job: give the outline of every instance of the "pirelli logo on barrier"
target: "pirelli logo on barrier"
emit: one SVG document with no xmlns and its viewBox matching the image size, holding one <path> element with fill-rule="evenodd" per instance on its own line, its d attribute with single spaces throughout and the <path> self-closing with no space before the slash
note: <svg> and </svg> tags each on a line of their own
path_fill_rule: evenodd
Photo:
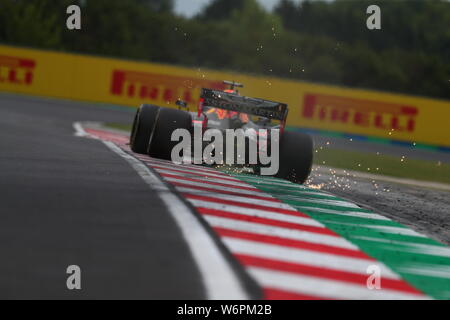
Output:
<svg viewBox="0 0 450 320">
<path fill-rule="evenodd" d="M 136 107 L 143 102 L 174 107 L 176 99 L 185 99 L 194 109 L 200 94 L 200 88 L 225 89 L 221 81 L 225 79 L 233 79 L 245 82 L 246 87 L 244 91 L 246 95 L 280 101 L 289 105 L 291 110 L 287 120 L 288 126 L 307 128 L 408 142 L 415 142 L 429 145 L 450 147 L 449 136 L 450 101 L 441 100 L 356 89 L 344 88 L 272 78 L 269 88 L 266 78 L 207 70 L 203 71 L 209 78 L 203 78 L 196 69 L 150 63 L 134 62 L 74 54 L 20 48 L 0 45 L 0 91 L 78 100 L 102 102 Z M 229 116 L 224 113 L 222 117 Z"/>
<path fill-rule="evenodd" d="M 217 81 L 213 81 L 191 78 L 149 73 L 132 71 L 114 70 L 112 75 L 111 94 L 118 96 L 143 99 L 158 102 L 173 103 L 179 98 L 189 103 L 195 103 L 200 93 L 200 88 L 204 87 L 217 89 L 221 90 L 225 88 L 224 83 Z"/>
<path fill-rule="evenodd" d="M 336 124 L 343 124 L 352 126 L 377 129 L 385 131 L 396 131 L 413 133 L 416 128 L 416 121 L 418 114 L 418 108 L 411 106 L 375 101 L 351 98 L 328 95 L 316 94 L 305 94 L 302 115 L 303 119 L 318 120 L 329 125 Z"/>
<path fill-rule="evenodd" d="M 28 86 L 32 84 L 34 71 L 36 64 L 34 60 L 16 57 L 12 57 L 8 56 L 0 55 L 0 82 Z"/>
</svg>

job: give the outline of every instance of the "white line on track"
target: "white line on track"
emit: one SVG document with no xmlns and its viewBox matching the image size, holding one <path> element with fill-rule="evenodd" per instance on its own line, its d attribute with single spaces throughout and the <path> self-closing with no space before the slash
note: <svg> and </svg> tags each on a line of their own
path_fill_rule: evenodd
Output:
<svg viewBox="0 0 450 320">
<path fill-rule="evenodd" d="M 75 122 L 73 125 L 73 127 L 75 131 L 74 135 L 78 137 L 85 137 L 90 136 L 85 131 L 83 127 L 80 122 Z"/>
<path fill-rule="evenodd" d="M 164 164 L 154 163 L 156 164 L 153 164 L 148 162 L 153 168 L 157 169 L 173 172 L 183 173 L 190 176 L 195 175 L 201 175 L 205 177 L 211 177 L 221 179 L 225 179 L 231 181 L 241 182 L 241 181 L 237 179 L 230 176 L 226 176 L 219 174 L 215 174 L 201 170 L 194 170 L 190 168 L 176 167 Z"/>
<path fill-rule="evenodd" d="M 227 218 L 205 215 L 204 217 L 213 227 L 220 227 L 232 230 L 246 232 L 261 235 L 273 236 L 286 239 L 298 240 L 316 244 L 318 243 L 339 248 L 342 248 L 356 250 L 360 250 L 357 246 L 353 244 L 341 237 L 320 234 L 307 231 L 303 231 L 280 227 L 270 226 L 252 222 L 242 221 Z"/>
<path fill-rule="evenodd" d="M 252 217 L 257 217 L 279 221 L 293 223 L 301 225 L 312 226 L 323 228 L 325 227 L 322 224 L 310 218 L 301 217 L 297 216 L 271 212 L 266 210 L 262 210 L 223 204 L 212 202 L 193 199 L 188 199 L 195 207 L 226 211 L 228 212 L 235 213 Z"/>
<path fill-rule="evenodd" d="M 219 194 L 215 192 L 207 192 L 189 188 L 185 188 L 179 187 L 181 188 L 177 188 L 179 192 L 184 193 L 187 198 L 193 198 L 194 195 L 209 197 L 219 200 L 227 200 L 237 202 L 244 204 L 257 204 L 257 205 L 271 208 L 288 210 L 294 212 L 299 212 L 293 208 L 289 205 L 285 203 L 277 201 L 273 201 L 272 199 L 268 198 L 270 200 L 260 200 L 262 199 L 255 200 L 254 198 L 246 196 L 242 196 L 225 194 Z"/>
<path fill-rule="evenodd" d="M 426 238 L 426 236 L 415 231 L 411 229 L 409 229 L 403 226 L 400 227 L 392 226 L 372 225 L 356 223 L 347 223 L 343 222 L 329 221 L 330 224 L 341 225 L 352 226 L 360 228 L 364 228 L 373 229 L 376 231 L 400 235 L 417 237 L 422 238 Z"/>
<path fill-rule="evenodd" d="M 161 200 L 164 202 L 175 221 L 199 269 L 205 288 L 207 298 L 212 300 L 221 299 L 236 299 L 240 300 L 249 298 L 230 264 L 209 234 L 187 206 L 147 167 L 138 160 L 125 152 L 119 147 L 111 142 L 104 141 L 100 139 L 108 148 L 126 160 L 153 191 L 157 193 Z M 75 135 L 80 137 L 89 136 L 85 131 L 80 123 L 75 123 L 73 126 L 75 130 Z"/>
<path fill-rule="evenodd" d="M 220 171 L 199 165 L 179 164 L 173 163 L 173 162 L 169 160 L 165 160 L 154 158 L 150 158 L 149 156 L 145 155 L 136 155 L 136 157 L 145 162 L 148 163 L 156 165 L 165 165 L 173 167 L 171 168 L 187 169 L 196 170 L 194 171 L 210 173 L 227 177 L 227 175 L 220 172 Z"/>
<path fill-rule="evenodd" d="M 292 182 L 291 185 L 287 185 L 287 186 L 292 188 L 282 190 L 284 191 L 282 193 L 289 192 L 289 194 L 293 194 L 301 196 L 309 196 L 307 195 L 316 196 L 324 196 L 322 197 L 337 199 L 338 197 L 329 193 L 322 191 L 310 189 L 306 189 L 304 188 L 300 185 L 292 185 Z M 283 185 L 279 184 L 275 185 L 270 183 L 261 183 L 257 181 L 256 180 L 252 181 L 248 179 L 242 179 L 242 181 L 244 181 L 252 185 L 259 187 L 268 187 L 276 190 L 277 185 L 281 186 Z"/>
<path fill-rule="evenodd" d="M 253 189 L 258 190 L 252 186 L 237 180 L 235 181 L 231 181 L 227 179 L 215 178 L 214 178 L 213 182 L 212 179 L 207 177 L 201 176 L 190 177 L 186 177 L 186 174 L 181 173 L 168 170 L 156 169 L 155 170 L 162 175 L 170 175 L 180 177 L 185 177 L 189 179 L 197 180 L 203 182 L 203 181 L 207 183 L 218 183 L 231 186 L 238 186 L 245 187 L 249 189 Z"/>
<path fill-rule="evenodd" d="M 255 241 L 224 237 L 223 241 L 234 253 L 243 254 L 250 256 L 276 260 L 291 263 L 297 263 L 339 271 L 349 272 L 363 275 L 367 275 L 367 268 L 372 265 L 377 265 L 380 269 L 383 278 L 388 279 L 401 279 L 398 275 L 393 272 L 382 263 L 370 260 L 336 255 L 328 253 L 316 252 L 309 250 L 291 248 L 287 248 L 281 245 L 269 244 Z"/>
<path fill-rule="evenodd" d="M 221 193 L 216 192 L 218 191 L 206 191 L 199 188 L 200 187 L 192 186 L 188 187 L 184 186 L 175 186 L 178 192 L 183 193 L 187 193 L 195 195 L 214 197 L 220 199 L 227 199 L 236 201 L 240 201 L 246 203 L 255 203 L 256 200 L 249 195 L 251 194 L 244 194 L 240 195 L 242 190 L 234 191 L 229 191 L 235 194 Z M 267 197 L 267 194 L 257 195 L 262 199 L 257 199 L 258 203 L 260 203 L 269 206 L 269 202 L 270 203 L 274 204 L 273 207 L 278 208 L 290 208 L 289 205 L 284 206 L 284 203 L 282 203 L 278 200 L 274 198 Z M 222 188 L 221 187 L 221 192 L 228 191 Z M 209 188 L 209 186 L 206 187 Z"/>
<path fill-rule="evenodd" d="M 418 254 L 430 255 L 435 256 L 446 257 L 450 258 L 450 248 L 441 245 L 435 244 L 429 244 L 417 243 L 409 241 L 408 242 L 402 241 L 395 241 L 395 240 L 363 236 L 358 236 L 354 239 L 366 240 L 366 241 L 386 243 L 386 246 L 383 246 L 383 249 L 388 250 L 407 252 Z"/>
<path fill-rule="evenodd" d="M 415 299 L 427 299 L 425 295 L 412 294 L 391 290 L 384 289 L 378 290 L 370 290 L 363 286 L 327 279 L 323 279 L 307 276 L 297 275 L 260 268 L 250 267 L 250 272 L 255 278 L 266 286 L 273 288 L 315 296 L 326 297 L 333 299 L 354 299 L 358 300 L 367 299 L 398 300 L 402 299 L 406 300 Z"/>
<path fill-rule="evenodd" d="M 392 220 L 388 218 L 378 214 L 354 211 L 342 211 L 330 209 L 320 208 L 316 208 L 299 206 L 295 208 L 297 208 L 301 210 L 309 211 L 317 213 L 322 213 L 336 215 L 348 216 L 360 218 L 379 220 L 390 221 Z"/>
<path fill-rule="evenodd" d="M 360 209 L 361 208 L 357 205 L 346 201 L 340 200 L 317 199 L 311 198 L 291 197 L 289 197 L 290 199 L 295 200 L 301 202 L 305 202 L 310 203 L 327 205 L 343 207 L 354 208 Z"/>
<path fill-rule="evenodd" d="M 433 264 L 419 263 L 409 264 L 404 266 L 398 267 L 401 272 L 418 275 L 433 277 L 446 279 L 450 279 L 450 266 L 446 265 L 446 266 L 439 265 L 437 266 Z"/>
<path fill-rule="evenodd" d="M 269 195 L 265 194 L 260 191 L 256 189 L 254 191 L 252 190 L 237 189 L 232 187 L 233 186 L 228 187 L 215 185 L 208 183 L 208 181 L 203 181 L 201 182 L 185 180 L 176 178 L 168 177 L 164 177 L 165 180 L 175 183 L 179 183 L 185 185 L 193 186 L 202 187 L 210 189 L 218 190 L 218 192 L 223 191 L 249 195 L 256 195 L 260 194 L 265 197 L 269 197 Z"/>
</svg>

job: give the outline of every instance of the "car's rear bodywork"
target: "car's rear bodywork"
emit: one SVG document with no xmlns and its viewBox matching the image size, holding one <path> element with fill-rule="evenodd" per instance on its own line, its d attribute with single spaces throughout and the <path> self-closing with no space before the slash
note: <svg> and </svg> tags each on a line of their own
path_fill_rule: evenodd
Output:
<svg viewBox="0 0 450 320">
<path fill-rule="evenodd" d="M 211 129 L 219 129 L 221 139 L 226 148 L 221 148 L 222 152 L 227 154 L 226 160 L 232 159 L 231 163 L 252 167 L 256 173 L 273 172 L 266 165 L 260 156 L 276 155 L 278 161 L 276 172 L 268 174 L 300 183 L 305 182 L 311 170 L 313 145 L 310 136 L 300 132 L 286 131 L 285 127 L 288 114 L 288 106 L 283 103 L 268 100 L 242 96 L 233 88 L 243 85 L 226 81 L 225 83 L 231 86 L 230 90 L 218 90 L 203 88 L 201 92 L 197 112 L 190 112 L 186 103 L 182 101 L 177 101 L 180 110 L 176 110 L 152 105 L 143 105 L 138 109 L 133 126 L 130 142 L 133 151 L 164 159 L 172 159 L 173 151 L 177 145 L 172 138 L 172 133 L 179 129 L 184 129 L 195 134 L 191 136 L 193 147 L 200 145 L 211 146 L 201 137 L 196 141 L 195 132 L 205 133 Z M 245 135 L 243 139 L 235 139 L 237 131 L 256 132 L 252 135 Z M 239 153 L 229 151 L 235 148 L 239 150 L 245 149 L 245 157 L 235 158 Z M 255 148 L 250 148 L 256 145 L 258 161 L 248 161 L 254 154 Z M 212 154 L 217 155 L 215 148 L 211 153 L 205 151 L 206 155 Z M 229 135 L 230 131 L 235 131 L 235 136 Z"/>
</svg>

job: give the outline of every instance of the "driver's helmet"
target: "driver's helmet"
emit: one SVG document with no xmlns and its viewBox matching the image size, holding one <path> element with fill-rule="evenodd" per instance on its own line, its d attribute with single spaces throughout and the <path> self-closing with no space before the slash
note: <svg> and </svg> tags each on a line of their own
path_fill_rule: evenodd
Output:
<svg viewBox="0 0 450 320">
<path fill-rule="evenodd" d="M 227 119 L 238 119 L 242 122 L 244 123 L 248 123 L 249 122 L 249 118 L 247 114 L 234 111 L 231 111 L 213 107 L 208 109 L 206 113 L 210 114 L 214 113 L 216 117 L 220 120 Z"/>
</svg>

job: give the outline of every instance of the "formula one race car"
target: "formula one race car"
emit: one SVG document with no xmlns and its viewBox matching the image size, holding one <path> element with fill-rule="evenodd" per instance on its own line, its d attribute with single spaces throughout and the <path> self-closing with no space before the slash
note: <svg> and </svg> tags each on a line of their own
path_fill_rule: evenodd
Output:
<svg viewBox="0 0 450 320">
<path fill-rule="evenodd" d="M 147 154 L 153 157 L 170 160 L 173 156 L 172 151 L 178 142 L 172 140 L 172 134 L 177 129 L 184 129 L 191 133 L 200 131 L 204 133 L 213 129 L 223 132 L 223 141 L 225 145 L 230 144 L 230 137 L 227 132 L 242 129 L 241 131 L 253 129 L 256 134 L 244 136 L 244 140 L 231 136 L 231 142 L 237 150 L 244 143 L 245 154 L 243 159 L 236 159 L 240 154 L 224 147 L 217 150 L 213 148 L 212 153 L 219 151 L 227 162 L 253 169 L 254 173 L 261 174 L 267 165 L 267 161 L 251 161 L 251 151 L 267 155 L 279 152 L 277 171 L 271 175 L 298 183 L 304 183 L 310 174 L 312 164 L 313 146 L 312 139 L 307 135 L 303 133 L 284 130 L 288 112 L 287 104 L 242 96 L 235 88 L 244 86 L 236 82 L 223 81 L 232 88 L 225 91 L 202 88 L 197 112 L 189 112 L 185 101 L 177 100 L 178 109 L 166 108 L 153 105 L 144 104 L 140 106 L 136 113 L 130 139 L 131 148 L 135 153 Z M 194 134 L 192 140 L 192 146 L 199 145 L 194 140 L 203 139 Z M 206 142 L 202 141 L 200 144 L 204 150 Z M 251 148 L 252 141 L 256 144 L 257 148 Z M 231 157 L 237 160 L 234 162 L 228 162 Z M 227 158 L 227 152 L 231 156 Z"/>
</svg>

